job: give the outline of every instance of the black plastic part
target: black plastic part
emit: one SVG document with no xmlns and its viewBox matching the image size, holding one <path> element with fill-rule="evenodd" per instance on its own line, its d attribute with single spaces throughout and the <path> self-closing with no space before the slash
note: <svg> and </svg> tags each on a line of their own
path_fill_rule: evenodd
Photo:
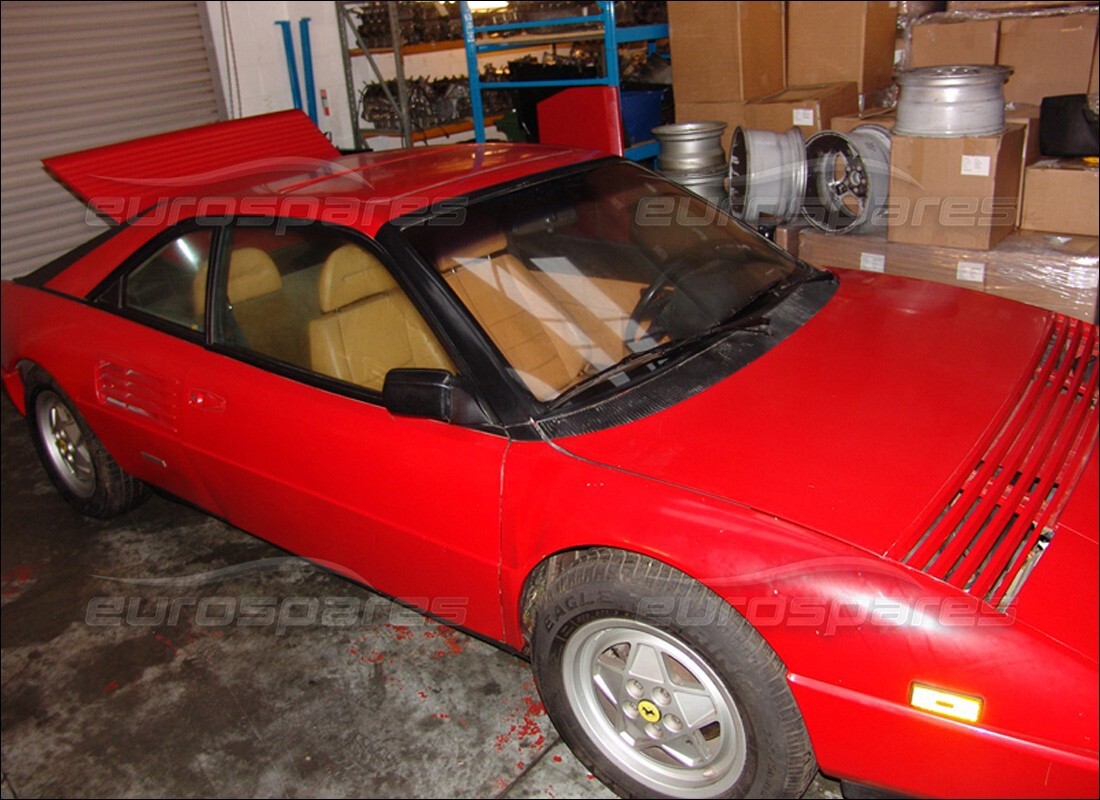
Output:
<svg viewBox="0 0 1100 800">
<path fill-rule="evenodd" d="M 841 795 L 848 800 L 901 800 L 909 796 L 846 780 L 840 780 Z"/>
<path fill-rule="evenodd" d="M 1066 157 L 1073 158 L 1092 156 L 1100 156 L 1100 117 L 1089 108 L 1086 94 L 1075 94 L 1042 98 L 1040 114 L 1040 149 L 1044 156 Z"/>
<path fill-rule="evenodd" d="M 460 379 L 445 370 L 427 369 L 394 369 L 387 373 L 382 393 L 384 407 L 392 413 L 401 416 L 413 416 L 466 425 L 487 425 L 490 419 L 470 394 L 462 386 Z"/>
</svg>

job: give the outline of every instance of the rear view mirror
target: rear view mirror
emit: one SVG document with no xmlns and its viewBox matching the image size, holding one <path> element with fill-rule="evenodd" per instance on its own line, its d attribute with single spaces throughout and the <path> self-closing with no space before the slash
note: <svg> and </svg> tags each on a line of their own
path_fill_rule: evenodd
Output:
<svg viewBox="0 0 1100 800">
<path fill-rule="evenodd" d="M 460 379 L 446 370 L 424 369 L 394 369 L 387 373 L 383 388 L 383 404 L 390 413 L 400 416 L 411 416 L 461 424 L 487 424 L 491 421 L 478 403 L 462 385 Z"/>
</svg>

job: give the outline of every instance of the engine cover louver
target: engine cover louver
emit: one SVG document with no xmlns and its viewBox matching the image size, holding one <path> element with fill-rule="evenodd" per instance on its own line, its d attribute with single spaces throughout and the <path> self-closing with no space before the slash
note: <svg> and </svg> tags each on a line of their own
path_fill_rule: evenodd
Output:
<svg viewBox="0 0 1100 800">
<path fill-rule="evenodd" d="M 890 548 L 888 556 L 957 587 L 1002 610 L 1010 604 L 1050 540 L 1059 511 L 1098 442 L 1097 327 L 1059 315 L 1054 319 L 1047 348 L 1040 354 L 1019 402 L 992 431 L 971 468 L 932 506 L 924 518 Z"/>
</svg>

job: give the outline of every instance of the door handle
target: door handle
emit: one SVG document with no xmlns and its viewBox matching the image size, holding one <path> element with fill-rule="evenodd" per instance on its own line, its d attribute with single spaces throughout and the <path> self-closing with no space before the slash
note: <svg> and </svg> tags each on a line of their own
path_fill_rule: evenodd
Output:
<svg viewBox="0 0 1100 800">
<path fill-rule="evenodd" d="M 188 402 L 190 406 L 202 410 L 216 412 L 224 412 L 226 409 L 226 399 L 212 392 L 199 389 L 192 389 L 189 394 Z"/>
</svg>

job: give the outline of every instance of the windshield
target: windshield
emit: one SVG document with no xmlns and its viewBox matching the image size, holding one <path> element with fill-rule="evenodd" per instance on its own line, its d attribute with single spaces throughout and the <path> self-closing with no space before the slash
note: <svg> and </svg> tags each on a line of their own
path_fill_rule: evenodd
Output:
<svg viewBox="0 0 1100 800">
<path fill-rule="evenodd" d="M 624 365 L 656 361 L 657 354 L 672 353 L 751 317 L 757 320 L 785 289 L 806 275 L 804 267 L 693 194 L 628 162 L 614 162 L 469 204 L 462 225 L 427 222 L 404 229 L 412 246 L 437 268 L 528 389 L 540 401 L 549 402 L 575 392 L 597 378 L 621 385 L 632 379 Z"/>
</svg>

